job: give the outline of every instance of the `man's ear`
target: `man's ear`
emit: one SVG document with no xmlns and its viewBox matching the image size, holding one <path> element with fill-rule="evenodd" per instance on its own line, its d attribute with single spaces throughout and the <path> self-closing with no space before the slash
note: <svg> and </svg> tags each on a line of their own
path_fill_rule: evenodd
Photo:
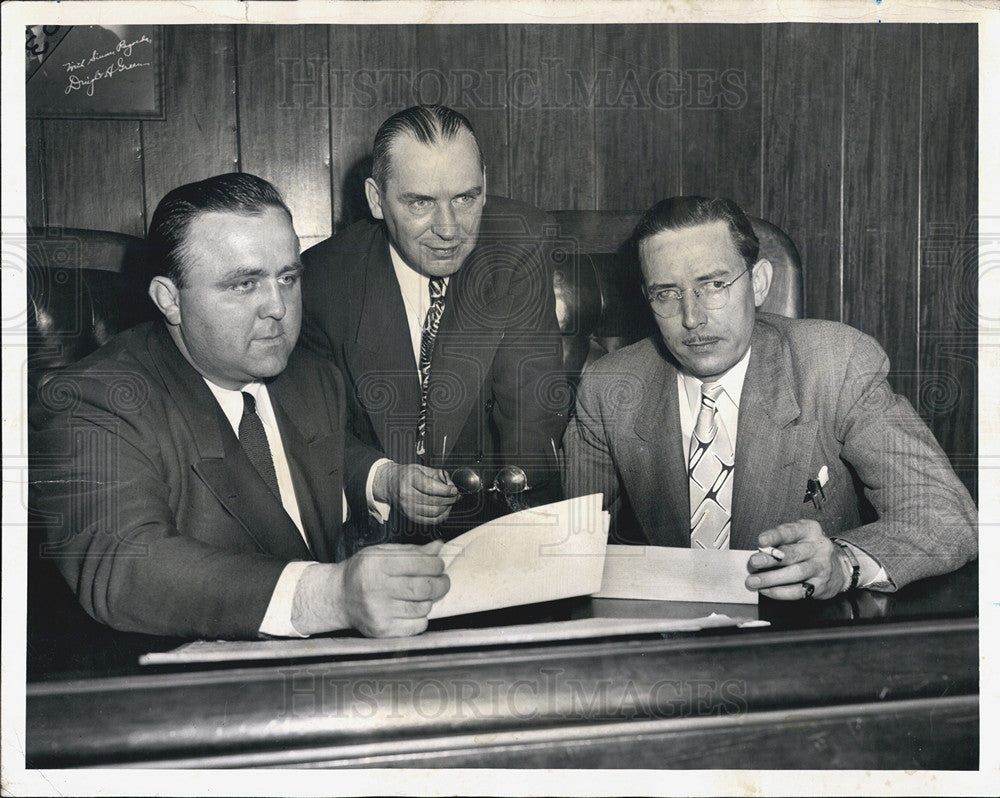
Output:
<svg viewBox="0 0 1000 798">
<path fill-rule="evenodd" d="M 170 325 L 175 326 L 180 325 L 182 320 L 179 302 L 179 292 L 177 287 L 171 279 L 165 276 L 157 276 L 151 279 L 148 291 L 150 297 Z"/>
<path fill-rule="evenodd" d="M 768 295 L 771 283 L 773 272 L 772 264 L 766 259 L 761 259 L 754 266 L 752 272 L 752 285 L 754 293 L 755 307 L 760 307 L 764 302 Z"/>
<path fill-rule="evenodd" d="M 381 191 L 373 177 L 368 177 L 365 182 L 365 192 L 370 211 L 375 219 L 384 219 L 382 207 L 382 200 Z"/>
</svg>

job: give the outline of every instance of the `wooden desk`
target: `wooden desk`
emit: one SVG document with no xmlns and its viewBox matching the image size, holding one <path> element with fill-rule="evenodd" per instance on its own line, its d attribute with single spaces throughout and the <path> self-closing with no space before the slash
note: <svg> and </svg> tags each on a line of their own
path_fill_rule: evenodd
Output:
<svg viewBox="0 0 1000 798">
<path fill-rule="evenodd" d="M 862 592 L 830 602 L 761 603 L 760 614 L 773 622 L 772 628 L 545 644 L 215 668 L 175 668 L 140 674 L 133 665 L 108 678 L 63 678 L 51 673 L 27 687 L 27 759 L 29 767 L 108 765 L 172 767 L 322 766 L 329 767 L 819 768 L 970 769 L 978 768 L 978 682 L 977 563 L 954 574 L 924 581 L 888 597 Z M 582 599 L 476 616 L 486 626 L 505 618 L 555 620 L 595 612 L 594 602 Z"/>
</svg>

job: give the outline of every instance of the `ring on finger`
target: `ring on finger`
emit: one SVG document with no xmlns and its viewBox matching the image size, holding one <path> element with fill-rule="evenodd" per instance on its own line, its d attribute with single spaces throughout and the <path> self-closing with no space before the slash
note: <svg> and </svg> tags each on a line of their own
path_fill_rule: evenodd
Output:
<svg viewBox="0 0 1000 798">
<path fill-rule="evenodd" d="M 815 591 L 815 586 L 811 583 L 807 581 L 801 582 L 804 592 L 803 598 L 806 599 L 811 598 Z"/>
</svg>

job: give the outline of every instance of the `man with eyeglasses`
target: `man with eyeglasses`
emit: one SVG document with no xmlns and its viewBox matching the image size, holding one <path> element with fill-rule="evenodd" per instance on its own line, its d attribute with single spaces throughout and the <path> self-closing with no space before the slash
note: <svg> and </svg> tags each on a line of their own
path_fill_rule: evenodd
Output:
<svg viewBox="0 0 1000 798">
<path fill-rule="evenodd" d="M 757 311 L 767 296 L 773 272 L 743 211 L 730 200 L 677 196 L 658 203 L 643 216 L 633 233 L 647 297 L 661 334 L 603 357 L 580 381 L 575 415 L 565 435 L 568 497 L 601 492 L 616 524 L 612 534 L 616 542 L 707 548 L 762 549 L 749 556 L 747 587 L 775 599 L 827 598 L 858 586 L 890 591 L 916 579 L 956 569 L 977 556 L 977 510 L 934 437 L 906 399 L 893 393 L 886 379 L 889 363 L 876 341 L 847 325 L 817 320 L 794 320 Z"/>
</svg>

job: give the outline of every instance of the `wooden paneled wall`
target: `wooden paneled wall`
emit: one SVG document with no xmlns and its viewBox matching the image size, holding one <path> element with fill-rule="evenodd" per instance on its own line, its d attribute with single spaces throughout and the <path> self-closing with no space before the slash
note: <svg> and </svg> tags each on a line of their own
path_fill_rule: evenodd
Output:
<svg viewBox="0 0 1000 798">
<path fill-rule="evenodd" d="M 483 138 L 490 190 L 552 209 L 640 209 L 678 192 L 724 195 L 784 228 L 798 245 L 804 261 L 807 315 L 844 321 L 874 335 L 890 353 L 893 383 L 930 423 L 965 481 L 974 488 L 976 452 L 977 29 L 971 25 L 617 25 L 345 26 L 185 26 L 164 28 L 167 91 L 164 121 L 28 120 L 28 223 L 108 229 L 141 235 L 157 200 L 172 186 L 225 171 L 248 170 L 269 179 L 285 193 L 305 247 L 367 213 L 361 189 L 373 132 L 387 115 L 417 102 L 442 102 L 466 113 Z"/>
</svg>

